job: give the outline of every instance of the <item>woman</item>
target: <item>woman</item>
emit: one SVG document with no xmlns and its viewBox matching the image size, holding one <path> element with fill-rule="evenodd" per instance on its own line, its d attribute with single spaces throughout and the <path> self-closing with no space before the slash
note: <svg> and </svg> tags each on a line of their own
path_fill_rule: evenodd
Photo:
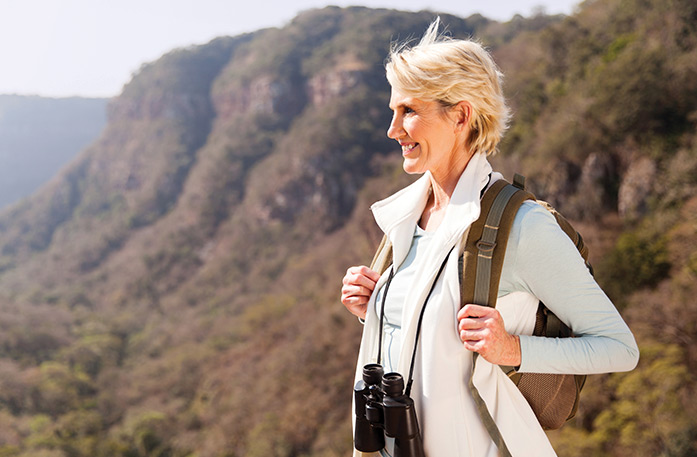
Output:
<svg viewBox="0 0 697 457">
<path fill-rule="evenodd" d="M 485 157 L 495 151 L 510 115 L 501 90 L 501 75 L 489 54 L 474 42 L 437 37 L 438 20 L 433 23 L 417 47 L 393 49 L 385 68 L 392 89 L 390 103 L 394 115 L 387 135 L 401 144 L 404 171 L 424 175 L 415 183 L 371 207 L 377 223 L 393 244 L 393 266 L 381 276 L 364 265 L 349 268 L 343 280 L 342 303 L 365 323 L 355 378 L 360 380 L 363 366 L 378 362 L 378 351 L 386 372 L 397 371 L 407 378 L 414 353 L 412 394 L 427 457 L 468 456 L 497 456 L 499 451 L 483 425 L 468 386 L 475 351 L 480 355 L 473 379 L 513 456 L 555 456 L 554 450 L 521 393 L 496 365 L 518 366 L 520 372 L 583 374 L 633 370 L 638 360 L 638 347 L 628 327 L 589 273 L 577 251 L 549 212 L 534 202 L 526 202 L 517 213 L 506 250 L 496 309 L 469 304 L 460 310 L 458 261 L 463 233 L 480 214 L 480 195 L 502 175 L 494 172 Z M 539 300 L 575 331 L 577 338 L 556 339 L 530 336 Z M 421 307 L 425 306 L 415 353 L 415 341 Z M 389 440 L 381 455 L 391 455 L 393 443 Z"/>
</svg>

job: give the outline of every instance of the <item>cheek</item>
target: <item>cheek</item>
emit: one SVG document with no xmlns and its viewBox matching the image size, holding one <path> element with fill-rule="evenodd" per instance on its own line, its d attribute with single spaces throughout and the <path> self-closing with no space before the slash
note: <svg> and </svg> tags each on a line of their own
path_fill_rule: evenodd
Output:
<svg viewBox="0 0 697 457">
<path fill-rule="evenodd" d="M 405 130 L 409 135 L 412 139 L 416 140 L 416 137 L 420 137 L 421 126 L 418 121 L 413 119 L 409 119 L 404 121 L 403 125 Z"/>
</svg>

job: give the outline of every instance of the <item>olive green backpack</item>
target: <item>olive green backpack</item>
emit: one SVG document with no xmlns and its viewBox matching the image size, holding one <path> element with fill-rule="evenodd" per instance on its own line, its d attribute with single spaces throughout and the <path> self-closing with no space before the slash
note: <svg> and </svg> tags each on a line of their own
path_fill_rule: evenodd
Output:
<svg viewBox="0 0 697 457">
<path fill-rule="evenodd" d="M 525 190 L 525 177 L 515 174 L 513 185 L 504 180 L 495 181 L 482 196 L 480 216 L 464 234 L 464 250 L 459 260 L 461 284 L 461 307 L 469 303 L 495 307 L 505 252 L 513 221 L 520 206 L 527 200 L 536 201 L 552 213 L 562 229 L 574 243 L 592 273 L 592 269 L 588 261 L 588 251 L 581 236 L 562 215 L 546 202 L 537 200 L 531 193 Z M 585 375 L 518 373 L 514 367 L 501 366 L 501 368 L 517 386 L 530 405 L 540 423 L 544 429 L 558 429 L 577 412 L 580 393 L 586 379 Z M 549 337 L 573 337 L 572 331 L 540 302 L 537 313 L 533 335 Z M 481 419 L 503 456 L 511 456 L 499 431 L 471 378 L 469 387 L 478 407 Z M 392 247 L 384 236 L 371 264 L 372 269 L 382 274 L 392 262 Z M 474 353 L 473 371 L 478 354 Z"/>
</svg>

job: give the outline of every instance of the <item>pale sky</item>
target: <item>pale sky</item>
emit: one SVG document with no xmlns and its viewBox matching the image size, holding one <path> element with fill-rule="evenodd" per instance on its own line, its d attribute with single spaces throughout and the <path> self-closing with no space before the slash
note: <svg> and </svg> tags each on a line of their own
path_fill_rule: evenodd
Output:
<svg viewBox="0 0 697 457">
<path fill-rule="evenodd" d="M 357 5 L 415 11 L 427 9 L 467 17 L 477 12 L 492 19 L 507 21 L 516 13 L 528 16 L 539 6 L 549 14 L 572 14 L 579 0 L 365 0 L 341 1 L 323 0 L 39 0 L 0 0 L 0 94 L 18 94 L 63 97 L 69 96 L 108 97 L 117 95 L 143 63 L 153 61 L 172 49 L 195 44 L 203 44 L 218 36 L 232 36 L 266 27 L 283 27 L 300 11 L 332 5 L 343 6 Z"/>
</svg>

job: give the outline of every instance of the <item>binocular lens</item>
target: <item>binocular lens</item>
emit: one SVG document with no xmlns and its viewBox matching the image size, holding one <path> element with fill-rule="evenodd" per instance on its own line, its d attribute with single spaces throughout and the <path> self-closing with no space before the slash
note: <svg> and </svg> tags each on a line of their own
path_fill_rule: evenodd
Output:
<svg viewBox="0 0 697 457">
<path fill-rule="evenodd" d="M 371 385 L 379 385 L 384 373 L 383 368 L 380 364 L 369 364 L 364 366 L 363 371 L 363 380 L 366 384 Z"/>
<path fill-rule="evenodd" d="M 403 392 L 404 388 L 404 381 L 402 375 L 393 371 L 392 373 L 385 374 L 382 378 L 382 385 L 384 393 L 388 396 L 393 397 L 401 396 Z"/>
</svg>

